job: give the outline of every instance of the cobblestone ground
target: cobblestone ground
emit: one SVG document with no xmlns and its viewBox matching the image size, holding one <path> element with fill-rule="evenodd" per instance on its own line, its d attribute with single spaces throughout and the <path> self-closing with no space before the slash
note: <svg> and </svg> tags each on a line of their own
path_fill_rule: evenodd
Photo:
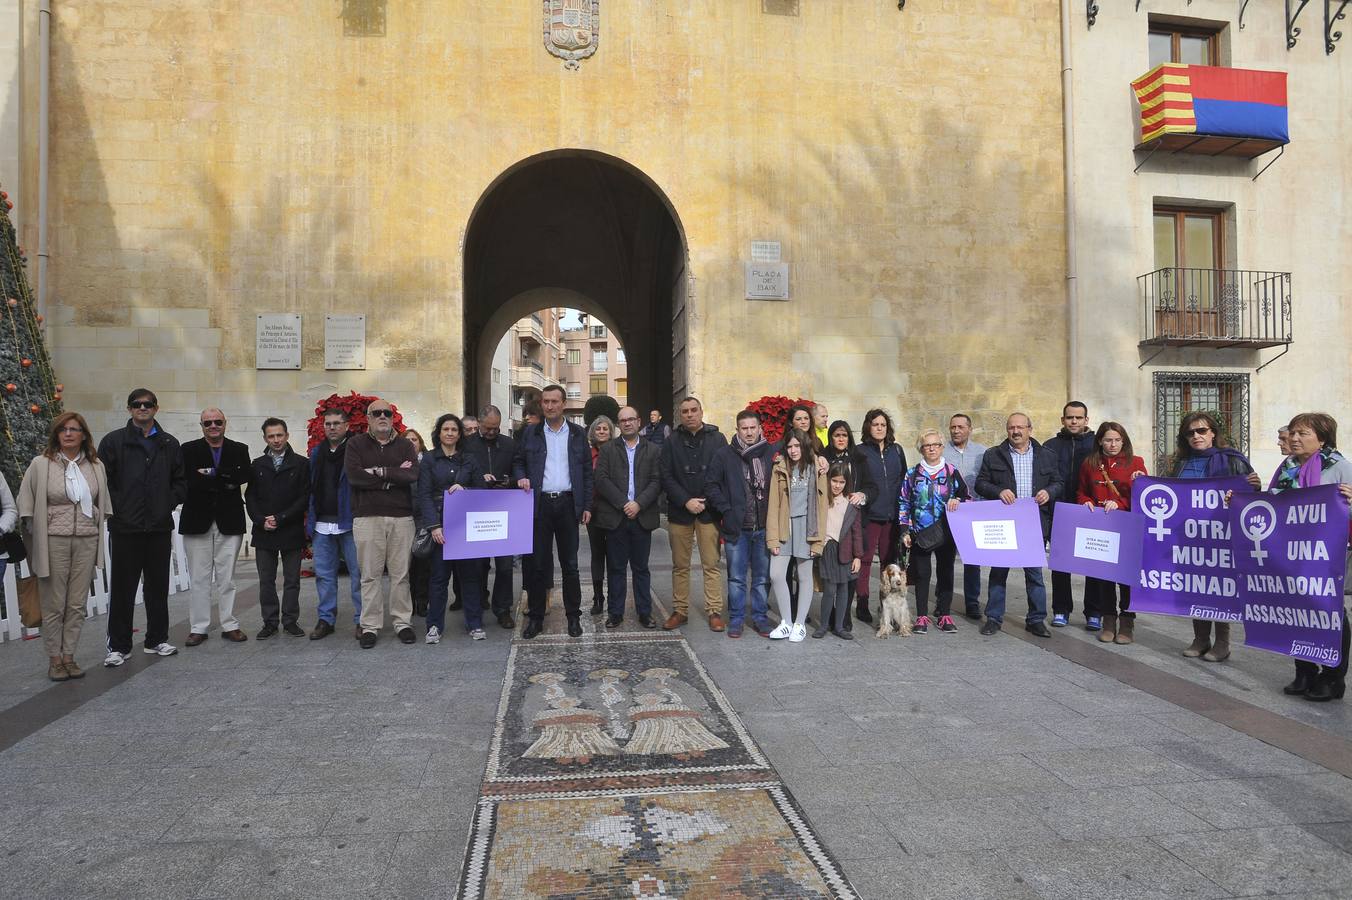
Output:
<svg viewBox="0 0 1352 900">
<path fill-rule="evenodd" d="M 613 640 L 551 638 L 517 643 L 520 677 L 507 680 L 511 638 L 495 625 L 476 643 L 454 626 L 440 645 L 402 646 L 386 632 L 375 650 L 359 650 L 348 625 L 321 642 L 284 636 L 233 646 L 218 637 L 164 660 L 139 654 L 122 670 L 101 669 L 103 619 L 90 620 L 82 642 L 83 682 L 49 684 L 40 641 L 0 645 L 0 881 L 9 897 L 454 897 L 464 872 L 482 871 L 486 896 L 623 896 L 857 896 L 876 898 L 1352 897 L 1352 716 L 1346 703 L 1313 704 L 1281 695 L 1290 663 L 1240 646 L 1223 665 L 1184 660 L 1187 623 L 1142 616 L 1134 647 L 1102 646 L 1083 630 L 1075 626 L 1035 640 L 1011 614 L 1002 635 L 983 639 L 966 619 L 956 635 L 810 640 L 798 645 L 710 633 L 698 608 L 678 637 L 633 628 Z M 647 705 L 614 744 L 646 760 L 632 767 L 621 753 L 563 756 L 540 724 L 568 704 L 528 677 L 561 668 L 563 690 L 615 728 L 602 688 L 623 689 L 629 704 Z M 240 561 L 241 619 L 251 637 L 259 627 L 252 561 Z M 664 534 L 654 539 L 654 589 L 669 604 L 670 570 Z M 717 748 L 695 727 L 637 732 L 638 720 L 702 722 Z M 176 644 L 186 635 L 186 594 L 170 599 Z M 304 582 L 302 625 L 314 624 L 314 583 Z M 493 838 L 466 856 L 472 825 Z M 625 679 L 587 678 L 603 668 L 624 671 Z M 1011 578 L 1011 612 L 1024 603 Z"/>
</svg>

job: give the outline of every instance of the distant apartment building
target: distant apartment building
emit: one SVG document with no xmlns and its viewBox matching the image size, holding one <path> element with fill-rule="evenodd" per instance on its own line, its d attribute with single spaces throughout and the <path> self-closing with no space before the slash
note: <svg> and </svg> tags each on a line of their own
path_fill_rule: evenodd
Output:
<svg viewBox="0 0 1352 900">
<path fill-rule="evenodd" d="M 585 403 L 594 395 L 605 394 L 611 396 L 621 405 L 627 404 L 628 384 L 626 353 L 611 329 L 597 319 L 585 313 L 575 313 L 581 325 L 559 330 L 560 357 L 559 383 L 566 389 L 566 415 L 574 421 L 582 422 Z"/>
<path fill-rule="evenodd" d="M 625 351 L 607 326 L 587 314 L 564 308 L 539 310 L 517 321 L 504 337 L 494 357 L 492 378 L 495 392 L 499 383 L 506 384 L 504 413 L 515 429 L 524 421 L 524 405 L 550 383 L 563 385 L 566 392 L 565 416 L 582 424 L 585 404 L 594 394 L 609 394 L 622 405 L 627 402 L 628 384 Z M 571 327 L 563 326 L 566 319 Z"/>
</svg>

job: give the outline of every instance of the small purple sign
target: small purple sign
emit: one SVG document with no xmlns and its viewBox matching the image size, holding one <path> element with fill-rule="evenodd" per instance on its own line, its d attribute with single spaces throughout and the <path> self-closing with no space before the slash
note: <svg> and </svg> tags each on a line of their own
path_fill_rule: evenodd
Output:
<svg viewBox="0 0 1352 900">
<path fill-rule="evenodd" d="M 444 495 L 443 516 L 443 560 L 473 559 L 532 553 L 533 543 L 534 493 L 515 489 L 467 489 Z"/>
<path fill-rule="evenodd" d="M 961 503 L 957 510 L 948 512 L 947 517 L 957 548 L 964 564 L 1005 568 L 1042 567 L 1047 564 L 1039 507 L 1033 499 L 1022 498 L 1010 505 L 998 500 Z"/>
<path fill-rule="evenodd" d="M 1050 567 L 1055 571 L 1074 573 L 1131 586 L 1137 583 L 1141 569 L 1142 549 L 1146 518 L 1138 513 L 1121 510 L 1090 509 L 1080 504 L 1057 503 L 1055 509 L 1050 548 Z"/>
<path fill-rule="evenodd" d="M 1246 645 L 1329 666 L 1338 666 L 1341 654 L 1343 592 L 1350 512 L 1336 484 L 1251 496 L 1234 502 L 1234 527 L 1230 538 L 1239 576 L 1239 596 L 1242 602 Z"/>
<path fill-rule="evenodd" d="M 1242 615 L 1230 536 L 1231 514 L 1224 501 L 1228 492 L 1253 493 L 1245 478 L 1182 479 L 1141 476 L 1132 483 L 1132 507 L 1150 522 L 1143 535 L 1142 563 L 1138 582 L 1132 589 L 1131 610 L 1217 621 L 1241 621 Z"/>
</svg>

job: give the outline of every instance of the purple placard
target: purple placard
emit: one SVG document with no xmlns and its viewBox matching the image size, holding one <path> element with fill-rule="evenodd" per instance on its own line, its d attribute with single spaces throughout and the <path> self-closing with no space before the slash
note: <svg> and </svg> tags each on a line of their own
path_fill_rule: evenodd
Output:
<svg viewBox="0 0 1352 900">
<path fill-rule="evenodd" d="M 532 553 L 533 542 L 534 497 L 532 492 L 510 489 L 469 489 L 443 495 L 443 533 L 444 537 L 443 558 L 447 560 L 482 558 Z"/>
<path fill-rule="evenodd" d="M 1143 536 L 1142 564 L 1138 582 L 1132 589 L 1131 610 L 1216 621 L 1241 621 L 1242 611 L 1230 540 L 1231 514 L 1224 501 L 1227 492 L 1253 492 L 1244 477 L 1200 479 L 1156 478 L 1142 475 L 1132 483 L 1132 508 L 1149 520 Z"/>
<path fill-rule="evenodd" d="M 1137 583 L 1141 569 L 1142 547 L 1146 518 L 1138 513 L 1121 510 L 1090 509 L 1080 504 L 1056 503 L 1050 548 L 1050 567 L 1055 571 L 1074 573 L 1132 586 Z"/>
<path fill-rule="evenodd" d="M 1006 568 L 1043 567 L 1046 563 L 1045 547 L 1038 504 L 1032 499 L 1025 498 L 1008 505 L 998 500 L 961 503 L 957 510 L 948 512 L 947 517 L 957 547 L 964 564 Z"/>
<path fill-rule="evenodd" d="M 1230 537 L 1239 577 L 1239 594 L 1242 601 L 1246 645 L 1329 666 L 1339 665 L 1341 656 L 1343 591 L 1350 511 L 1336 484 L 1247 497 L 1233 503 L 1234 526 Z"/>
</svg>

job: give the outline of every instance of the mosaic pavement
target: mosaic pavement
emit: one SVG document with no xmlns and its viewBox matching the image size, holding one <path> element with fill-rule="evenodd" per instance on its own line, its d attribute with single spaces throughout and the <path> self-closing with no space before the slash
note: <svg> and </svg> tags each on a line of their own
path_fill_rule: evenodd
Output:
<svg viewBox="0 0 1352 900">
<path fill-rule="evenodd" d="M 588 634 L 577 640 L 561 637 L 554 626 L 547 635 L 513 643 L 482 787 L 470 832 L 459 897 L 469 900 L 563 900 L 567 898 L 854 898 L 858 897 L 733 709 L 680 634 L 635 630 Z"/>
</svg>

